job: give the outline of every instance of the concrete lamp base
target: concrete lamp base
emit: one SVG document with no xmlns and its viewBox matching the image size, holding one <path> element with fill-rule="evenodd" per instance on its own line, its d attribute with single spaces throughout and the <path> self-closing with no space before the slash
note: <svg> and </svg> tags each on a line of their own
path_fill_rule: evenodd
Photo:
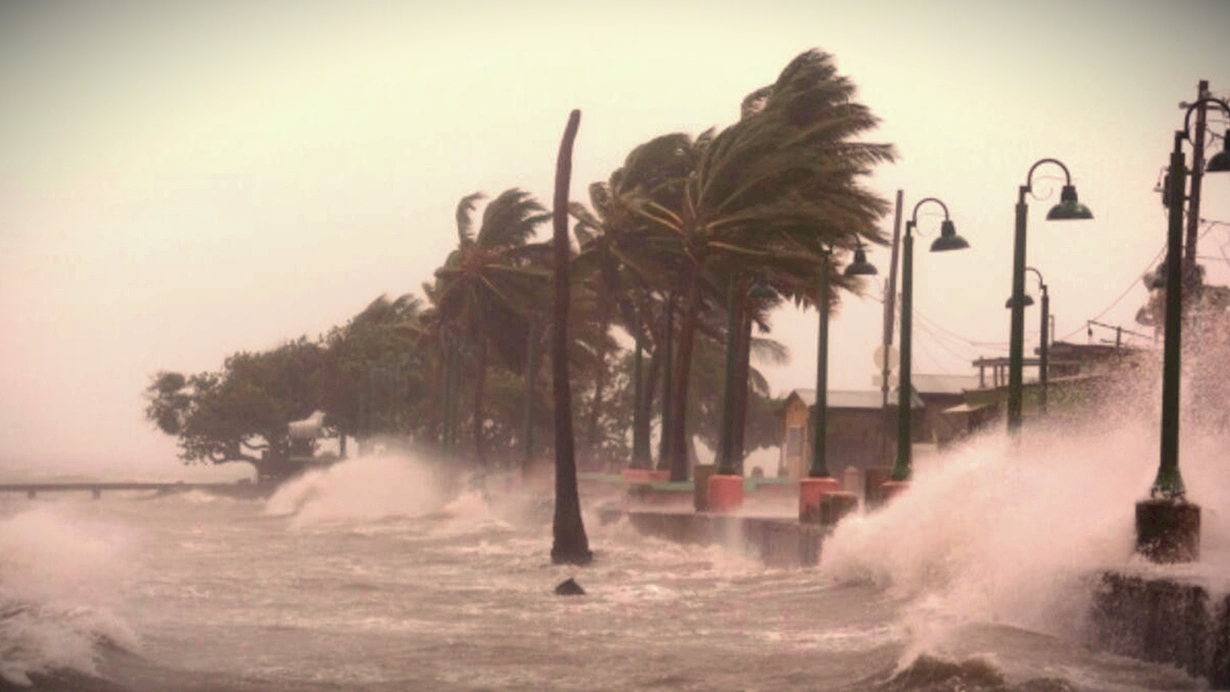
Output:
<svg viewBox="0 0 1230 692">
<path fill-rule="evenodd" d="M 911 481 L 898 481 L 890 480 L 885 482 L 880 486 L 883 502 L 887 503 L 910 488 Z"/>
<path fill-rule="evenodd" d="M 1155 563 L 1177 563 L 1198 561 L 1200 551 L 1200 507 L 1184 501 L 1151 499 L 1138 502 L 1136 506 L 1136 551 Z"/>
<path fill-rule="evenodd" d="M 742 507 L 744 498 L 744 480 L 742 476 L 736 475 L 722 475 L 714 474 L 707 480 L 707 503 L 709 511 L 717 513 L 728 513 L 737 511 Z"/>
<path fill-rule="evenodd" d="M 799 521 L 805 523 L 821 523 L 821 501 L 825 494 L 840 491 L 842 486 L 836 479 L 829 477 L 807 477 L 800 480 L 799 499 Z"/>
<path fill-rule="evenodd" d="M 840 491 L 825 494 L 821 499 L 820 516 L 821 525 L 833 526 L 846 516 L 856 511 L 858 507 L 858 498 L 855 493 Z"/>
</svg>

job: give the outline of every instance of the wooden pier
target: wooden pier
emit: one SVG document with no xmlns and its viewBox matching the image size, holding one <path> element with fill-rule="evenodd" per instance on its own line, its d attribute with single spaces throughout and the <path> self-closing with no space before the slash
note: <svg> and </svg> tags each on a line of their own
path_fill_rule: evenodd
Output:
<svg viewBox="0 0 1230 692">
<path fill-rule="evenodd" d="M 60 482 L 16 483 L 0 484 L 0 493 L 25 493 L 29 499 L 36 499 L 39 493 L 64 492 L 90 492 L 95 499 L 99 499 L 104 491 L 152 491 L 160 495 L 171 494 L 198 490 L 218 495 L 243 499 L 256 499 L 268 497 L 275 488 L 276 484 L 265 484 L 237 482 L 227 483 L 147 482 L 86 482 Z"/>
</svg>

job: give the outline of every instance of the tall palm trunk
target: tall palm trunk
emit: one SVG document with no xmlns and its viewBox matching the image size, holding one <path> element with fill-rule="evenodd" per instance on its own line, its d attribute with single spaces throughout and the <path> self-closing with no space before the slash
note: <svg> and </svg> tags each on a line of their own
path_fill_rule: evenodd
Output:
<svg viewBox="0 0 1230 692">
<path fill-rule="evenodd" d="M 521 474 L 523 478 L 528 477 L 533 462 L 534 448 L 534 404 L 537 367 L 537 340 L 538 336 L 537 319 L 532 319 L 528 330 L 526 363 L 523 378 L 524 400 L 523 442 L 523 458 L 521 468 Z"/>
<path fill-rule="evenodd" d="M 739 320 L 740 327 L 735 342 L 736 351 L 735 380 L 737 385 L 733 391 L 733 427 L 731 431 L 731 458 L 739 475 L 744 475 L 744 442 L 746 429 L 747 405 L 749 397 L 750 347 L 752 322 L 746 309 L 741 306 Z"/>
<path fill-rule="evenodd" d="M 679 339 L 673 373 L 669 427 L 670 442 L 669 446 L 670 480 L 674 482 L 685 481 L 689 479 L 686 415 L 691 360 L 700 307 L 700 272 L 696 268 L 690 277 L 685 298 L 685 310 L 679 332 Z"/>
<path fill-rule="evenodd" d="M 647 408 L 645 404 L 645 390 L 643 339 L 639 311 L 634 322 L 635 335 L 633 378 L 633 443 L 631 468 L 646 469 L 651 465 Z"/>
<path fill-rule="evenodd" d="M 663 363 L 663 358 L 660 349 L 656 349 L 649 359 L 648 365 L 643 378 L 643 393 L 641 401 L 642 411 L 641 422 L 647 453 L 650 441 L 652 426 L 652 413 L 653 403 L 657 395 L 657 386 Z M 649 458 L 646 468 L 653 468 L 653 460 Z"/>
<path fill-rule="evenodd" d="M 660 438 L 658 470 L 669 470 L 671 450 L 670 421 L 672 385 L 674 334 L 674 319 L 675 293 L 670 291 L 665 307 L 663 336 L 661 341 L 663 378 L 663 387 L 661 407 Z"/>
<path fill-rule="evenodd" d="M 599 425 L 604 405 L 605 391 L 607 383 L 608 367 L 607 359 L 609 354 L 606 341 L 611 326 L 612 316 L 612 303 L 609 288 L 612 281 L 605 275 L 600 288 L 597 319 L 601 327 L 601 335 L 596 356 L 598 367 L 595 375 L 594 394 L 591 407 L 588 416 L 586 434 L 587 451 L 586 458 L 592 459 L 598 454 L 600 441 Z"/>
<path fill-rule="evenodd" d="M 555 478 L 555 510 L 553 520 L 553 543 L 551 554 L 553 563 L 585 564 L 592 561 L 580 509 L 572 423 L 571 392 L 568 368 L 568 339 L 567 330 L 570 295 L 569 272 L 569 245 L 567 227 L 572 148 L 579 126 L 580 110 L 572 110 L 560 146 L 556 172 L 553 217 L 554 284 L 555 292 L 552 341 L 556 471 Z"/>
<path fill-rule="evenodd" d="M 479 467 L 485 469 L 486 463 L 484 444 L 484 424 L 483 405 L 485 390 L 487 348 L 485 331 L 480 323 L 477 330 L 475 388 L 473 398 L 473 425 L 475 460 Z"/>
</svg>

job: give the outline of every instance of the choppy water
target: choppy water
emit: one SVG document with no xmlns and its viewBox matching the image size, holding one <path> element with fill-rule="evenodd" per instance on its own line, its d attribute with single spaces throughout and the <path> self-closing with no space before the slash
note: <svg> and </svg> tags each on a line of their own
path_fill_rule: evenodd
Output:
<svg viewBox="0 0 1230 692">
<path fill-rule="evenodd" d="M 590 514 L 586 524 L 598 559 L 588 568 L 550 565 L 550 505 L 543 499 L 443 494 L 424 462 L 391 458 L 361 458 L 294 482 L 266 501 L 242 501 L 195 493 L 158 497 L 145 494 L 0 496 L 0 689 L 201 690 L 1197 690 L 1203 684 L 1174 669 L 1093 652 L 1080 644 L 1089 573 L 1131 560 L 1131 507 L 1152 478 L 1151 455 L 1132 452 L 1149 442 L 1120 434 L 1078 441 L 1050 440 L 1044 451 L 1005 451 L 992 439 L 920 471 L 912 492 L 876 515 L 851 519 L 828 541 L 820 568 L 771 570 L 727 548 L 683 546 L 640 536 L 625 524 L 603 526 Z M 1226 563 L 1226 464 L 1187 469 L 1188 482 L 1205 508 L 1205 571 L 1221 573 Z M 551 589 L 572 575 L 589 591 L 583 598 L 560 598 Z"/>
</svg>

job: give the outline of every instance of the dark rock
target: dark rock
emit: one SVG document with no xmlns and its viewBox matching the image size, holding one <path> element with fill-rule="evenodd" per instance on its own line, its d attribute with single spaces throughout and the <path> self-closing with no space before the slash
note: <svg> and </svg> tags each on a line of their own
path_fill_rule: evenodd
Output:
<svg viewBox="0 0 1230 692">
<path fill-rule="evenodd" d="M 585 595 L 586 591 L 571 577 L 556 586 L 554 591 L 556 595 L 573 596 Z"/>
</svg>

